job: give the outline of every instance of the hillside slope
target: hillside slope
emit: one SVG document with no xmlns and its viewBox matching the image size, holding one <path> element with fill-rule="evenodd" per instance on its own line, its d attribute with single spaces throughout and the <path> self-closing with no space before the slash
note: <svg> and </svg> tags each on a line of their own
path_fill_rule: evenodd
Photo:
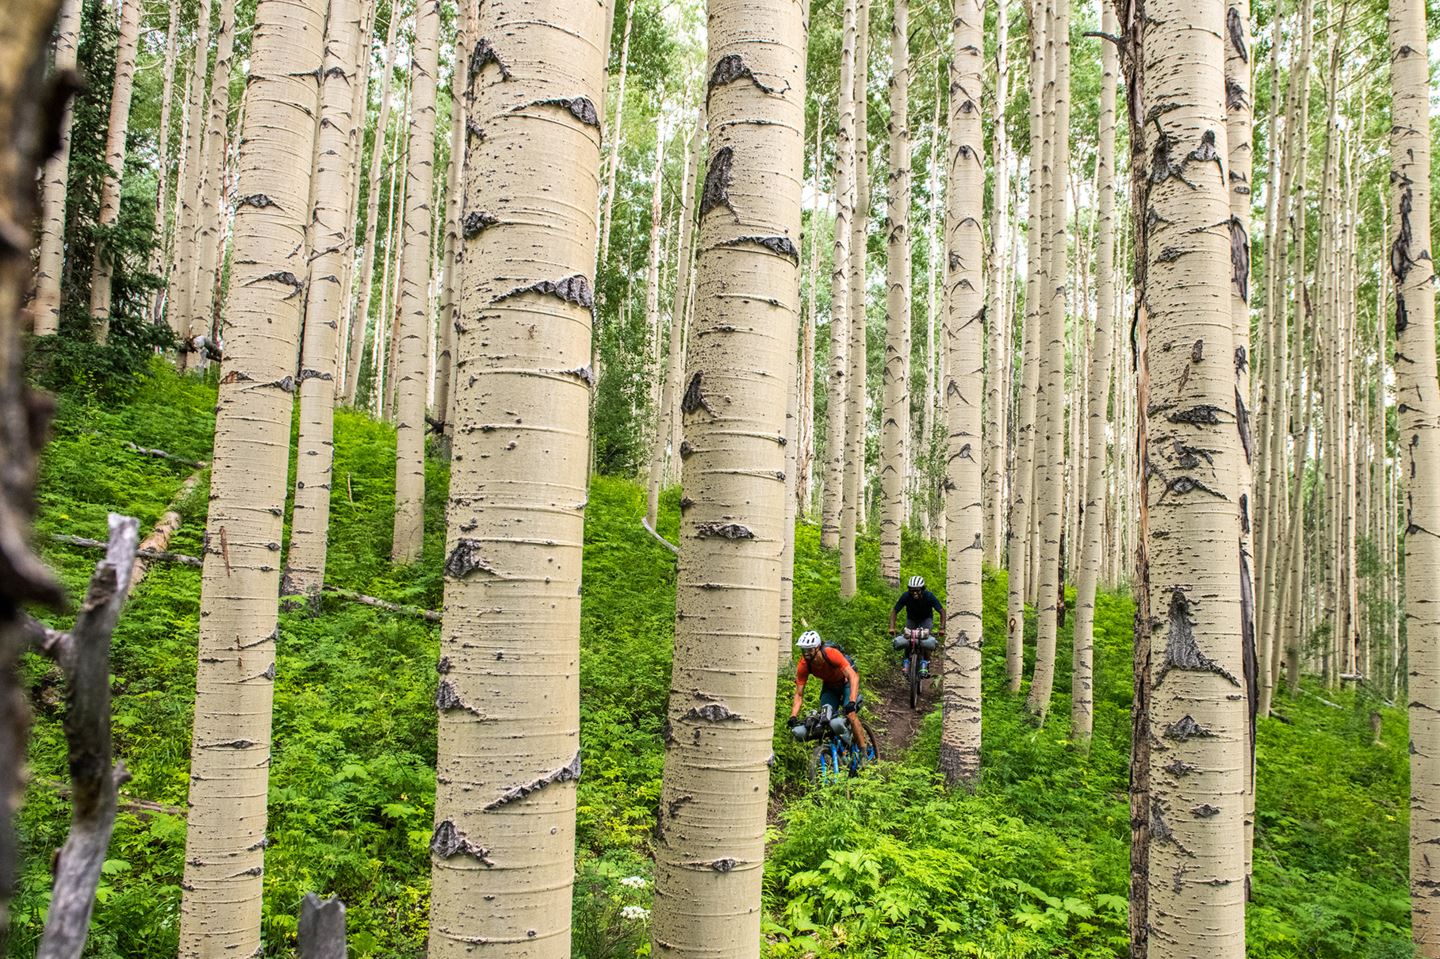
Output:
<svg viewBox="0 0 1440 959">
<path fill-rule="evenodd" d="M 1003 688 L 1004 573 L 986 578 L 985 774 L 976 794 L 946 794 L 934 776 L 939 716 L 926 717 L 916 747 L 848 785 L 812 792 L 804 782 L 805 751 L 777 736 L 775 828 L 767 870 L 768 954 L 775 956 L 1119 956 L 1124 954 L 1130 602 L 1102 594 L 1097 620 L 1096 742 L 1084 757 L 1065 740 L 1069 667 L 1062 661 L 1051 723 L 1037 731 Z M 317 617 L 302 609 L 281 614 L 265 892 L 267 956 L 291 954 L 298 901 L 307 890 L 342 896 L 349 907 L 352 955 L 403 959 L 424 954 L 433 797 L 435 625 L 328 597 Z M 1404 712 L 1383 708 L 1384 743 L 1370 745 L 1369 704 L 1348 693 L 1281 701 L 1286 720 L 1260 724 L 1261 793 L 1250 953 L 1254 956 L 1408 956 Z M 634 956 L 647 940 L 636 907 L 648 906 L 649 889 L 624 877 L 650 875 L 647 853 L 658 798 L 674 604 L 675 557 L 640 527 L 644 490 L 629 481 L 596 477 L 587 518 L 581 662 L 583 777 L 579 793 L 575 954 L 582 959 Z M 116 747 L 136 778 L 127 786 L 87 955 L 168 959 L 175 955 L 198 608 L 198 570 L 157 566 L 126 608 L 114 647 Z M 51 533 L 101 537 L 109 509 L 133 513 L 147 529 L 162 513 L 193 468 L 129 451 L 126 441 L 196 460 L 209 457 L 214 389 L 158 369 L 132 401 L 116 410 L 66 399 L 45 462 L 38 531 L 48 559 L 78 597 L 95 554 L 48 541 Z M 329 582 L 412 606 L 439 607 L 445 464 L 430 465 L 425 562 L 401 570 L 389 566 L 394 430 L 358 414 L 338 411 Z M 28 857 L 8 956 L 33 956 L 47 897 L 49 853 L 62 839 L 69 812 L 56 787 L 65 771 L 55 676 L 34 658 L 25 664 L 38 716 L 22 827 Z M 891 595 L 871 573 L 852 602 L 839 603 L 836 565 L 819 550 L 817 529 L 802 523 L 797 532 L 795 616 L 854 653 L 872 702 L 896 667 L 883 632 Z M 205 497 L 204 478 L 180 508 L 186 519 L 171 549 L 198 554 Z M 906 539 L 906 571 L 943 585 L 940 557 L 932 544 Z M 664 498 L 660 527 L 673 540 L 678 525 L 677 492 Z M 876 542 L 864 539 L 860 569 L 876 569 Z M 779 677 L 780 709 L 788 707 L 789 674 Z"/>
</svg>

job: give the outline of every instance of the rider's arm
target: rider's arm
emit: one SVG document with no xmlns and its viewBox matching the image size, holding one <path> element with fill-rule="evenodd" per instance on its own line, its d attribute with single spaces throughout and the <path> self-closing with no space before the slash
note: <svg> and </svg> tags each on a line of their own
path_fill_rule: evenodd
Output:
<svg viewBox="0 0 1440 959">
<path fill-rule="evenodd" d="M 902 592 L 902 596 L 898 599 L 892 608 L 889 620 L 889 632 L 894 633 L 896 628 L 897 613 L 905 603 L 905 596 Z"/>
<path fill-rule="evenodd" d="M 808 673 L 803 658 L 797 668 L 796 685 L 792 704 L 791 719 L 797 717 L 803 704 L 803 694 L 808 678 Z"/>
<path fill-rule="evenodd" d="M 942 634 L 945 632 L 946 620 L 946 616 L 944 604 L 931 594 L 932 608 L 938 613 L 938 624 L 935 631 Z"/>
<path fill-rule="evenodd" d="M 848 685 L 848 698 L 850 702 L 858 702 L 859 696 L 859 686 L 858 673 L 847 663 L 844 674 Z"/>
</svg>

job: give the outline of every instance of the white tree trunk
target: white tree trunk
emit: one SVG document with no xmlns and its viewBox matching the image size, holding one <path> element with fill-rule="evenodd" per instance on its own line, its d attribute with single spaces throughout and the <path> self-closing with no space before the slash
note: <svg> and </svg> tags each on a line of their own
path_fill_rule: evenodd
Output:
<svg viewBox="0 0 1440 959">
<path fill-rule="evenodd" d="M 798 314 L 805 79 L 805 34 L 802 6 L 787 0 L 710 0 L 708 21 L 709 59 L 710 160 L 700 208 L 694 335 L 688 355 L 685 431 L 695 450 L 685 462 L 685 489 L 692 502 L 682 513 L 677 587 L 677 619 L 664 774 L 657 832 L 652 947 L 655 957 L 758 957 L 761 941 L 761 895 L 775 698 L 773 639 L 779 613 L 778 594 L 785 516 L 785 414 L 792 385 Z M 729 295 L 736 277 L 743 277 L 753 296 Z"/>
<path fill-rule="evenodd" d="M 278 560 L 286 496 L 294 366 L 303 303 L 295 277 L 307 275 L 306 231 L 326 2 L 259 0 L 252 34 L 247 117 L 242 133 L 239 192 L 244 199 L 236 215 L 234 275 L 228 307 L 230 322 L 218 402 L 202 586 L 199 649 L 179 951 L 182 959 L 251 955 L 260 952 L 262 877 L 280 567 Z"/>
<path fill-rule="evenodd" d="M 947 258 L 952 264 L 944 340 L 950 358 L 946 409 L 947 606 L 942 722 L 939 763 L 949 785 L 974 785 L 980 771 L 982 605 L 981 577 L 984 512 L 982 500 L 981 402 L 984 382 L 982 374 L 985 306 L 983 208 L 985 171 L 981 116 L 984 73 L 983 40 L 984 13 L 981 0 L 955 0 L 953 7 L 953 60 L 950 88 L 947 222 Z"/>
<path fill-rule="evenodd" d="M 69 178 L 70 134 L 73 117 L 73 104 L 67 99 L 58 126 L 58 146 L 44 166 L 41 175 L 42 190 L 38 242 L 39 251 L 35 279 L 35 296 L 30 307 L 36 336 L 58 333 L 61 304 L 61 282 L 63 269 L 66 197 Z M 76 70 L 81 22 L 82 0 L 63 0 L 55 28 L 54 69 L 56 75 Z M 179 5 L 176 1 L 171 8 L 171 38 L 169 42 L 173 51 L 174 25 Z M 161 148 L 161 195 L 164 193 L 164 152 Z M 168 95 L 165 111 L 168 117 Z"/>
<path fill-rule="evenodd" d="M 856 13 L 853 114 L 854 118 L 854 201 L 848 260 L 848 305 L 849 335 L 846 378 L 846 420 L 839 544 L 840 599 L 851 599 L 857 591 L 857 570 L 856 551 L 858 536 L 865 523 L 866 489 L 865 453 L 868 428 L 867 391 L 868 294 L 867 251 L 869 209 L 868 154 L 868 45 L 870 0 L 857 0 Z"/>
<path fill-rule="evenodd" d="M 430 294 L 436 103 L 440 18 L 440 0 L 418 0 L 412 65 L 412 113 L 405 196 L 405 242 L 401 266 L 398 328 L 399 346 L 394 372 L 397 441 L 396 498 L 391 558 L 394 563 L 410 563 L 420 559 L 423 542 L 425 485 L 424 462 L 427 350 L 432 324 Z"/>
<path fill-rule="evenodd" d="M 845 0 L 840 69 L 838 83 L 837 139 L 834 180 L 836 202 L 831 280 L 830 353 L 827 381 L 826 466 L 822 496 L 821 547 L 829 549 L 838 549 L 844 498 L 844 480 L 847 457 L 847 418 L 850 324 L 849 291 L 849 253 L 854 206 L 853 171 L 855 154 L 854 137 L 854 93 L 856 0 Z"/>
<path fill-rule="evenodd" d="M 350 218 L 350 178 L 358 137 L 354 106 L 355 65 L 360 44 L 362 11 L 356 0 L 330 0 L 320 97 L 320 120 L 316 142 L 311 221 L 314 254 L 310 262 L 299 371 L 299 423 L 290 546 L 280 588 L 283 595 L 301 594 L 314 603 L 323 587 L 326 564 L 334 444 L 333 439 L 334 382 L 337 371 L 339 325 L 346 313 L 341 272 L 353 249 L 354 220 Z"/>
<path fill-rule="evenodd" d="M 114 83 L 110 107 L 106 151 L 107 172 L 102 185 L 98 225 L 103 230 L 113 229 L 118 222 L 125 160 L 129 113 L 132 98 L 139 28 L 140 0 L 122 0 L 118 27 Z M 91 273 L 90 312 L 96 340 L 103 343 L 107 339 L 110 320 L 114 265 L 111 251 L 103 240 L 97 240 Z"/>
<path fill-rule="evenodd" d="M 911 281 L 911 251 L 909 219 L 911 166 L 908 103 L 909 89 L 909 25 L 908 0 L 893 0 L 891 51 L 889 178 L 886 199 L 886 332 L 881 421 L 882 462 L 880 466 L 882 497 L 880 528 L 880 575 L 889 585 L 898 586 L 901 572 L 901 537 L 906 505 L 906 483 L 909 473 L 907 449 L 910 431 Z"/>
<path fill-rule="evenodd" d="M 429 954 L 434 959 L 523 955 L 544 959 L 569 957 L 579 745 L 579 672 L 580 586 L 587 471 L 590 333 L 604 86 L 604 7 L 589 0 L 487 0 L 476 15 L 465 88 L 467 114 L 486 135 L 467 138 L 466 167 L 486 174 L 467 177 L 462 256 L 464 318 L 456 336 L 454 453 L 447 516 L 445 604 L 437 700 L 439 718 Z"/>
</svg>

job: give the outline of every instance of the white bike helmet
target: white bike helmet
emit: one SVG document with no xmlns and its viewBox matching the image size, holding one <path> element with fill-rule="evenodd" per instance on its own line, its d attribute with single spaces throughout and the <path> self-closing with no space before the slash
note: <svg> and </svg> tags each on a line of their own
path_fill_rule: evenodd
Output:
<svg viewBox="0 0 1440 959">
<path fill-rule="evenodd" d="M 913 589 L 923 589 L 925 586 L 925 579 L 921 576 L 917 575 L 911 577 L 908 582 L 908 588 Z"/>
<path fill-rule="evenodd" d="M 797 648 L 803 650 L 819 648 L 822 644 L 822 640 L 818 632 L 810 630 L 805 632 L 797 639 L 796 644 Z"/>
</svg>

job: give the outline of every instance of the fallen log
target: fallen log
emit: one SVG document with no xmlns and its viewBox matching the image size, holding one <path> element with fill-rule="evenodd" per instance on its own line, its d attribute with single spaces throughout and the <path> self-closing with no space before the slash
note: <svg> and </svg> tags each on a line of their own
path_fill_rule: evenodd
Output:
<svg viewBox="0 0 1440 959">
<path fill-rule="evenodd" d="M 144 579 L 148 570 L 147 553 L 165 553 L 172 536 L 182 524 L 183 518 L 176 508 L 189 497 L 197 485 L 203 472 L 203 468 L 199 468 L 185 480 L 173 498 L 169 507 L 147 537 L 141 543 L 131 574 L 131 592 L 135 590 Z"/>
<path fill-rule="evenodd" d="M 441 622 L 442 614 L 437 611 L 394 603 L 332 585 L 325 584 L 322 592 L 350 601 L 391 612 L 417 616 L 431 622 Z"/>
<path fill-rule="evenodd" d="M 196 469 L 205 469 L 209 464 L 203 461 L 193 460 L 173 454 L 164 450 L 155 448 L 145 448 L 126 440 L 123 445 L 129 450 L 141 455 L 169 460 L 190 466 Z"/>
<path fill-rule="evenodd" d="M 419 617 L 431 622 L 441 622 L 442 614 L 437 611 L 392 602 L 326 583 L 323 588 L 324 592 L 342 599 L 395 613 Z M 142 549 L 136 554 L 149 561 L 166 562 L 200 568 L 204 563 L 200 558 L 161 550 Z M 107 545 L 97 540 L 63 534 L 53 534 L 52 538 L 58 542 L 86 548 L 103 548 Z M 35 627 L 29 627 L 33 633 Z"/>
<path fill-rule="evenodd" d="M 195 567 L 200 567 L 204 564 L 200 558 L 184 554 L 152 549 L 137 549 L 135 555 L 148 561 L 166 562 Z M 52 534 L 52 539 L 57 542 L 80 547 L 105 549 L 107 544 L 97 540 L 64 534 Z"/>
</svg>

